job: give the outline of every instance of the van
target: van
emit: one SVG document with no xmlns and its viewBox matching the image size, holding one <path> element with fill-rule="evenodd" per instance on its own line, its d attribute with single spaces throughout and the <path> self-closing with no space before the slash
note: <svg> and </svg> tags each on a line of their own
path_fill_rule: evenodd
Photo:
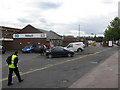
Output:
<svg viewBox="0 0 120 90">
<path fill-rule="evenodd" d="M 84 42 L 72 42 L 74 43 L 70 43 L 64 48 L 71 51 L 76 51 L 74 52 L 78 51 L 76 52 L 82 52 L 84 50 L 85 46 L 86 45 L 82 43 Z"/>
</svg>

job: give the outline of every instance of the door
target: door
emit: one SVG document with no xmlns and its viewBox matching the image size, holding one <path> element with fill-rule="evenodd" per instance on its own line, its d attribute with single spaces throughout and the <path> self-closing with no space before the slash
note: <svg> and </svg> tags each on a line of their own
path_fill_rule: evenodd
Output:
<svg viewBox="0 0 120 90">
<path fill-rule="evenodd" d="M 68 50 L 73 50 L 74 52 L 73 48 L 73 44 L 69 44 L 67 47 Z"/>
</svg>

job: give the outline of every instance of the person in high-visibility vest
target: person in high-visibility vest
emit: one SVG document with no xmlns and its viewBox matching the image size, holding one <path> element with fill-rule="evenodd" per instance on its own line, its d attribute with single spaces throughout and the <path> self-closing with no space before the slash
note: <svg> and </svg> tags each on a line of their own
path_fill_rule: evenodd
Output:
<svg viewBox="0 0 120 90">
<path fill-rule="evenodd" d="M 17 51 L 12 55 L 11 60 L 11 64 L 8 65 L 9 69 L 8 82 L 8 86 L 13 85 L 12 80 L 12 78 L 13 70 L 16 75 L 20 83 L 21 82 L 25 79 L 21 79 L 21 76 L 20 76 L 17 63 L 18 63 L 18 52 Z"/>
</svg>

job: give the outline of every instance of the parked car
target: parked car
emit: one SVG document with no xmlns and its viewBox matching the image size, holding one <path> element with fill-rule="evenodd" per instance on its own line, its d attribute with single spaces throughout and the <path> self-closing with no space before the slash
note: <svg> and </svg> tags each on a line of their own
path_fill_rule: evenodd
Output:
<svg viewBox="0 0 120 90">
<path fill-rule="evenodd" d="M 41 53 L 42 52 L 41 50 L 42 48 L 45 53 L 46 51 L 46 46 L 44 45 L 37 45 L 34 50 L 35 53 Z"/>
<path fill-rule="evenodd" d="M 82 43 L 84 42 L 75 42 L 68 44 L 65 48 L 64 46 L 65 49 L 70 50 L 77 51 L 78 52 L 82 52 L 84 50 L 85 46 L 86 45 Z"/>
<path fill-rule="evenodd" d="M 36 46 L 37 45 L 28 45 L 26 46 L 22 49 L 23 54 L 24 53 L 27 52 L 31 53 L 29 52 L 34 52 L 34 50 Z"/>
<path fill-rule="evenodd" d="M 93 41 L 92 44 L 92 46 L 96 46 L 96 41 Z"/>
<path fill-rule="evenodd" d="M 57 57 L 67 56 L 70 57 L 74 56 L 74 51 L 70 51 L 65 49 L 62 47 L 55 47 L 53 48 L 52 48 L 46 51 L 46 55 L 48 58 Z"/>
<path fill-rule="evenodd" d="M 1 44 L 0 46 L 0 54 L 5 54 L 6 50 L 5 49 Z"/>
<path fill-rule="evenodd" d="M 35 53 L 40 53 L 41 51 L 40 52 L 41 48 L 41 45 L 37 45 L 34 50 Z"/>
<path fill-rule="evenodd" d="M 116 44 L 119 46 L 120 46 L 120 40 L 118 40 Z"/>
</svg>

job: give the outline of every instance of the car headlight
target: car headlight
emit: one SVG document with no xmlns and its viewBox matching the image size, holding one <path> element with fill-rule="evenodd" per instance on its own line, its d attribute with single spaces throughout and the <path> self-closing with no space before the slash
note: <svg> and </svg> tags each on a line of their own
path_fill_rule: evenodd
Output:
<svg viewBox="0 0 120 90">
<path fill-rule="evenodd" d="M 31 49 L 27 49 L 25 50 L 29 50 Z"/>
<path fill-rule="evenodd" d="M 50 51 L 45 51 L 48 52 Z"/>
</svg>

